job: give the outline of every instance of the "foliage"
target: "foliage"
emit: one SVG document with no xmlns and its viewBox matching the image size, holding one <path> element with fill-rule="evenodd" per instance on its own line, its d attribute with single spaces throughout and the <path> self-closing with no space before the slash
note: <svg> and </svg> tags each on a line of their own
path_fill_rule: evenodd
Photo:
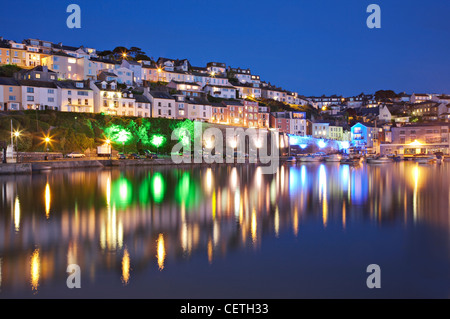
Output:
<svg viewBox="0 0 450 319">
<path fill-rule="evenodd" d="M 50 151 L 59 151 L 65 153 L 76 151 L 84 152 L 87 148 L 94 148 L 105 143 L 108 137 L 112 142 L 113 149 L 129 152 L 142 152 L 148 149 L 157 150 L 151 143 L 152 135 L 162 135 L 166 142 L 158 147 L 158 153 L 169 153 L 171 149 L 178 141 L 171 141 L 172 130 L 182 126 L 187 128 L 193 136 L 193 122 L 189 120 L 177 120 L 162 118 L 147 118 L 125 117 L 86 113 L 75 113 L 51 111 L 24 111 L 22 112 L 5 112 L 0 115 L 0 141 L 10 145 L 11 137 L 11 119 L 13 123 L 13 129 L 22 131 L 19 140 L 19 151 L 45 151 L 44 136 L 49 135 L 52 141 L 49 146 Z"/>
<path fill-rule="evenodd" d="M 0 77 L 13 77 L 14 73 L 18 72 L 23 69 L 19 67 L 16 65 L 8 64 L 6 65 L 0 66 Z"/>
</svg>

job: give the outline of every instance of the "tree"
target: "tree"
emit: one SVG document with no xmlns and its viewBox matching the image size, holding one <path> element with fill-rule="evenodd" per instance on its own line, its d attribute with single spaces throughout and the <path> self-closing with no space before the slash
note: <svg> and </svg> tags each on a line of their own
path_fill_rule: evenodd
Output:
<svg viewBox="0 0 450 319">
<path fill-rule="evenodd" d="M 115 60 L 119 60 L 123 59 L 123 54 L 128 54 L 129 50 L 125 47 L 121 46 L 117 46 L 119 47 L 114 48 L 112 52 L 113 52 L 113 56 Z"/>
<path fill-rule="evenodd" d="M 378 100 L 383 100 L 396 98 L 398 96 L 394 91 L 390 90 L 380 90 L 375 93 L 375 99 Z"/>
<path fill-rule="evenodd" d="M 21 68 L 16 65 L 9 64 L 7 65 L 0 66 L 0 77 L 13 77 L 14 73 L 18 72 L 23 69 Z"/>
<path fill-rule="evenodd" d="M 138 54 L 137 53 L 134 59 L 137 61 L 143 60 L 148 61 L 152 61 L 152 59 L 146 55 L 141 53 Z"/>
</svg>

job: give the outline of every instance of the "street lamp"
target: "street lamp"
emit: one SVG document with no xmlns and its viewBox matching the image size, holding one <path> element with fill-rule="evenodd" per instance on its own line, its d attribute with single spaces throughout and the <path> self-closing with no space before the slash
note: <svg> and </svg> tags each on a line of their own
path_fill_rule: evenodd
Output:
<svg viewBox="0 0 450 319">
<path fill-rule="evenodd" d="M 18 146 L 18 137 L 20 136 L 20 132 L 19 131 L 15 131 L 14 134 L 15 139 L 16 137 L 16 163 L 20 162 L 19 161 L 19 156 L 18 151 L 19 153 Z"/>
<path fill-rule="evenodd" d="M 112 140 L 108 139 L 106 141 L 107 146 L 108 145 L 109 149 L 110 161 L 112 158 L 112 150 L 111 141 Z"/>
<path fill-rule="evenodd" d="M 50 137 L 46 136 L 45 135 L 44 139 L 46 151 L 47 155 L 46 153 L 45 159 L 48 160 L 48 152 L 49 150 L 48 145 L 50 142 L 51 141 Z"/>
</svg>

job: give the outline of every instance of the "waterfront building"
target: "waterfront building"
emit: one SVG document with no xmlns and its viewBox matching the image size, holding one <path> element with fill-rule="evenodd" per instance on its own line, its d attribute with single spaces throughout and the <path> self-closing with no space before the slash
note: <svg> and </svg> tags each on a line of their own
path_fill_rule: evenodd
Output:
<svg viewBox="0 0 450 319">
<path fill-rule="evenodd" d="M 270 115 L 270 127 L 277 129 L 281 133 L 303 136 L 307 136 L 308 127 L 308 123 L 306 119 L 306 112 L 271 112 Z"/>
<path fill-rule="evenodd" d="M 442 152 L 445 154 L 449 154 L 449 123 L 423 123 L 425 124 L 407 125 L 391 128 L 391 143 L 384 143 L 380 145 L 380 152 L 383 154 L 402 154 L 406 155 L 425 154 L 433 154 L 436 152 Z"/>
<path fill-rule="evenodd" d="M 369 123 L 357 123 L 351 127 L 351 143 L 354 151 L 362 153 L 370 153 L 374 152 L 377 153 L 378 149 L 377 150 L 378 144 L 378 136 L 380 128 L 375 127 Z"/>
<path fill-rule="evenodd" d="M 312 137 L 320 139 L 324 139 L 337 140 L 341 141 L 344 140 L 344 134 L 343 127 L 339 126 L 330 125 L 330 123 L 313 123 L 312 126 L 312 133 L 313 131 Z"/>
</svg>

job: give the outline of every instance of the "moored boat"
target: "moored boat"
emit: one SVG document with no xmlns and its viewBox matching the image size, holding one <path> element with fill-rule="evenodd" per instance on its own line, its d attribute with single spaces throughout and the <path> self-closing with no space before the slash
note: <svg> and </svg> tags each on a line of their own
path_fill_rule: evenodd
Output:
<svg viewBox="0 0 450 319">
<path fill-rule="evenodd" d="M 354 165 L 356 164 L 360 164 L 362 160 L 362 158 L 358 156 L 349 156 L 347 157 L 343 157 L 340 161 L 341 164 L 350 164 Z"/>
<path fill-rule="evenodd" d="M 366 161 L 367 163 L 376 164 L 392 163 L 393 161 L 392 159 L 386 156 L 378 156 L 380 157 L 367 158 Z"/>
<path fill-rule="evenodd" d="M 296 161 L 296 157 L 292 156 L 289 156 L 286 160 L 286 162 L 291 163 L 295 163 Z"/>
<path fill-rule="evenodd" d="M 326 162 L 340 162 L 340 161 L 342 158 L 343 157 L 339 154 L 332 154 L 325 157 L 325 159 Z"/>
<path fill-rule="evenodd" d="M 435 155 L 431 155 L 433 156 L 423 156 L 414 158 L 414 161 L 420 164 L 431 164 L 437 162 L 437 159 Z"/>
<path fill-rule="evenodd" d="M 308 156 L 303 156 L 299 158 L 300 161 L 305 162 L 318 162 L 322 161 L 322 157 L 321 156 L 311 155 L 306 155 Z"/>
</svg>

